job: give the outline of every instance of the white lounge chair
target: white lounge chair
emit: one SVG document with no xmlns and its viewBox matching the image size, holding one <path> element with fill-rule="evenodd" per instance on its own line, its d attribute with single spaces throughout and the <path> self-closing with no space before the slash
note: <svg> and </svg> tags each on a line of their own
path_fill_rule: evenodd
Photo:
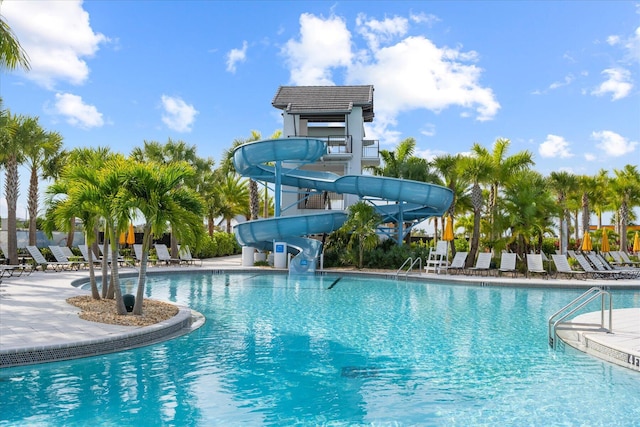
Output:
<svg viewBox="0 0 640 427">
<path fill-rule="evenodd" d="M 159 262 L 163 262 L 166 265 L 176 264 L 180 265 L 182 261 L 178 258 L 172 258 L 170 254 L 166 245 L 164 244 L 155 244 L 154 246 L 156 250 L 156 254 Z"/>
<path fill-rule="evenodd" d="M 85 262 L 88 263 L 90 262 L 89 255 L 89 250 L 87 246 L 88 245 L 78 245 L 78 247 L 80 251 Z M 92 255 L 93 255 L 91 261 L 95 265 L 100 265 L 101 261 L 99 257 L 97 257 L 94 252 Z"/>
<path fill-rule="evenodd" d="M 69 259 L 60 246 L 54 245 L 49 245 L 49 248 L 52 254 L 58 263 L 66 263 L 70 269 L 75 270 L 80 270 L 78 269 L 86 263 L 78 261 L 73 261 Z"/>
<path fill-rule="evenodd" d="M 567 255 L 556 254 L 552 254 L 552 259 L 556 268 L 556 273 L 571 277 L 582 278 L 586 278 L 586 273 L 583 271 L 573 270 L 570 265 L 566 256 Z"/>
<path fill-rule="evenodd" d="M 517 276 L 517 272 L 516 265 L 517 256 L 515 253 L 503 252 L 501 255 L 501 260 L 500 265 L 498 269 L 498 274 L 505 273 L 511 273 L 515 277 Z"/>
<path fill-rule="evenodd" d="M 541 254 L 526 254 L 527 270 L 527 278 L 531 274 L 539 274 L 546 278 L 548 277 L 548 272 L 544 268 L 543 260 Z"/>
<path fill-rule="evenodd" d="M 480 252 L 477 257 L 475 266 L 468 268 L 466 272 L 472 273 L 476 273 L 482 274 L 486 272 L 488 276 L 490 270 L 490 266 L 492 258 L 492 254 L 487 252 Z"/>
<path fill-rule="evenodd" d="M 49 271 L 50 268 L 56 271 L 61 271 L 70 269 L 69 263 L 59 262 L 51 262 L 47 260 L 36 246 L 27 246 L 26 248 L 29 253 L 33 259 L 36 270 L 39 266 L 44 272 Z"/>
<path fill-rule="evenodd" d="M 457 252 L 447 270 L 447 275 L 451 272 L 464 272 L 466 260 L 469 252 Z"/>
<path fill-rule="evenodd" d="M 179 252 L 180 260 L 184 263 L 188 265 L 194 265 L 198 262 L 201 267 L 202 265 L 202 260 L 197 258 L 193 258 L 190 249 L 188 245 L 184 245 L 184 246 L 179 247 Z"/>
</svg>

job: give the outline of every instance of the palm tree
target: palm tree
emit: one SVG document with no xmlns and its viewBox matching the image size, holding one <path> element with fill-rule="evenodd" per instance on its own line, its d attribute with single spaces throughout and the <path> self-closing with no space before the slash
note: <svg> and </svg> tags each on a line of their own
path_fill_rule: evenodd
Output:
<svg viewBox="0 0 640 427">
<path fill-rule="evenodd" d="M 10 71 L 21 68 L 27 72 L 30 68 L 29 57 L 20 44 L 17 38 L 10 27 L 0 14 L 0 70 L 6 70 Z"/>
<path fill-rule="evenodd" d="M 548 188 L 546 179 L 537 172 L 530 170 L 523 170 L 516 173 L 513 180 L 509 181 L 504 188 L 504 208 L 507 215 L 511 233 L 510 242 L 516 242 L 516 252 L 521 256 L 534 247 L 540 250 L 542 245 L 543 236 L 550 228 L 552 224 L 551 218 L 554 211 L 555 202 Z"/>
<path fill-rule="evenodd" d="M 205 179 L 213 168 L 215 162 L 210 158 L 200 158 L 197 154 L 197 147 L 194 145 L 189 146 L 183 141 L 175 141 L 169 138 L 166 144 L 161 144 L 155 141 L 144 141 L 143 148 L 136 147 L 132 150 L 131 157 L 135 160 L 141 162 L 154 162 L 164 164 L 178 161 L 185 161 L 194 169 L 194 173 L 187 177 L 181 185 L 185 185 L 199 192 L 205 184 Z M 171 253 L 173 257 L 178 257 L 177 240 L 171 231 Z"/>
<path fill-rule="evenodd" d="M 2 123 L 2 130 L 0 133 L 0 162 L 5 168 L 5 196 L 7 204 L 7 254 L 5 254 L 9 264 L 18 264 L 17 245 L 17 202 L 19 194 L 19 178 L 18 167 L 24 160 L 22 148 L 22 143 L 24 132 L 23 125 L 28 118 L 23 116 L 14 116 L 9 112 L 3 113 Z"/>
<path fill-rule="evenodd" d="M 249 200 L 249 192 L 246 184 L 246 180 L 231 171 L 223 175 L 221 170 L 222 179 L 218 183 L 218 187 L 220 203 L 214 217 L 222 216 L 226 223 L 227 232 L 231 234 L 231 220 L 238 215 L 243 215 L 248 219 L 250 215 Z"/>
<path fill-rule="evenodd" d="M 507 157 L 506 154 L 511 143 L 509 139 L 499 138 L 494 143 L 492 152 L 490 152 L 484 147 L 477 143 L 472 146 L 472 152 L 489 162 L 491 166 L 489 205 L 491 232 L 490 241 L 495 241 L 500 231 L 495 228 L 498 212 L 498 200 L 500 192 L 500 187 L 508 182 L 513 177 L 516 172 L 527 169 L 534 164 L 532 153 L 526 150 Z"/>
<path fill-rule="evenodd" d="M 363 262 L 364 252 L 375 248 L 378 242 L 378 237 L 376 233 L 377 226 L 381 221 L 380 215 L 376 213 L 375 208 L 371 205 L 363 201 L 351 205 L 348 209 L 348 215 L 347 219 L 337 232 L 341 233 L 345 233 L 349 235 L 347 249 L 357 261 L 357 265 L 359 269 L 363 268 Z"/>
<path fill-rule="evenodd" d="M 229 172 L 236 172 L 233 162 L 233 155 L 236 148 L 247 143 L 258 141 L 262 139 L 261 133 L 252 129 L 250 138 L 244 139 L 235 139 L 229 149 L 224 151 L 222 157 L 221 169 L 225 175 Z M 249 205 L 250 211 L 249 220 L 254 220 L 259 218 L 260 206 L 260 200 L 257 182 L 250 177 L 248 180 L 249 194 Z M 276 139 L 281 137 L 283 131 L 279 130 L 270 135 L 269 139 Z M 265 199 L 268 199 L 268 188 L 265 182 Z M 268 216 L 268 212 L 265 208 L 263 216 L 266 218 Z"/>
<path fill-rule="evenodd" d="M 30 170 L 30 180 L 27 204 L 29 216 L 29 245 L 35 245 L 37 228 L 36 222 L 38 211 L 38 196 L 39 170 L 54 156 L 58 153 L 62 145 L 62 138 L 60 134 L 56 132 L 47 132 L 39 125 L 37 117 L 33 118 L 30 117 L 25 119 L 21 127 L 20 138 L 25 162 Z"/>
<path fill-rule="evenodd" d="M 611 181 L 608 175 L 608 171 L 602 169 L 594 176 L 595 185 L 593 201 L 592 205 L 598 219 L 598 228 L 602 228 L 602 217 L 603 213 L 612 209 L 611 198 L 610 181 Z"/>
<path fill-rule="evenodd" d="M 470 157 L 464 157 L 460 163 L 461 173 L 463 177 L 472 183 L 471 194 L 471 199 L 473 210 L 473 216 L 474 222 L 469 253 L 466 262 L 466 267 L 471 267 L 475 259 L 479 245 L 482 209 L 484 205 L 484 198 L 482 192 L 481 184 L 486 182 L 492 177 L 492 165 L 486 157 L 482 156 L 472 156 Z"/>
<path fill-rule="evenodd" d="M 410 164 L 412 158 L 414 157 L 416 142 L 414 138 L 409 137 L 399 142 L 395 149 L 393 151 L 385 150 L 386 149 L 380 150 L 380 156 L 383 162 L 381 166 L 368 166 L 365 168 L 372 171 L 374 175 L 380 176 L 409 179 L 407 175 L 409 174 L 412 168 Z"/>
<path fill-rule="evenodd" d="M 620 245 L 621 249 L 626 251 L 628 247 L 627 238 L 627 228 L 629 216 L 629 211 L 635 207 L 640 205 L 640 173 L 637 165 L 631 165 L 627 164 L 622 170 L 614 169 L 615 176 L 611 182 L 611 186 L 614 197 L 619 201 L 618 215 L 617 216 L 619 225 Z"/>
<path fill-rule="evenodd" d="M 88 258 L 90 282 L 93 297 L 98 300 L 100 296 L 95 279 L 93 260 L 94 251 L 91 247 L 98 239 L 98 227 L 102 217 L 99 207 L 94 201 L 93 194 L 97 180 L 97 171 L 104 168 L 105 162 L 114 156 L 109 149 L 99 147 L 97 148 L 77 148 L 68 153 L 68 162 L 62 167 L 55 182 L 47 188 L 47 194 L 45 202 L 47 209 L 44 225 L 46 230 L 49 234 L 54 230 L 74 230 L 76 217 L 82 220 L 85 236 L 85 241 L 88 247 Z M 102 263 L 102 283 L 103 295 L 107 297 L 108 279 L 108 260 L 106 256 Z M 87 170 L 96 172 L 96 177 L 92 174 L 87 177 Z"/>
<path fill-rule="evenodd" d="M 165 230 L 168 224 L 172 224 L 172 233 L 184 244 L 198 244 L 202 231 L 202 223 L 203 203 L 194 191 L 188 187 L 181 184 L 195 173 L 187 162 L 173 162 L 166 164 L 135 162 L 126 169 L 123 185 L 124 193 L 119 200 L 119 210 L 132 210 L 140 212 L 144 218 L 142 252 L 142 257 L 139 271 L 137 293 L 133 313 L 141 316 L 142 312 L 149 248 L 154 235 L 161 235 Z"/>
<path fill-rule="evenodd" d="M 565 252 L 568 247 L 568 242 L 569 228 L 568 224 L 570 220 L 569 211 L 567 207 L 567 196 L 576 190 L 578 184 L 576 176 L 565 171 L 557 172 L 553 171 L 548 178 L 550 189 L 557 195 L 557 205 L 560 210 L 559 225 L 560 247 L 561 251 Z"/>
</svg>

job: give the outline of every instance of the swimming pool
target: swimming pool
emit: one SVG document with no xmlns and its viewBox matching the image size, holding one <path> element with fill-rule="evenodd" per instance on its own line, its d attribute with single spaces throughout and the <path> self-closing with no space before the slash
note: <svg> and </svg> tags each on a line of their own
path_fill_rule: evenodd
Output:
<svg viewBox="0 0 640 427">
<path fill-rule="evenodd" d="M 265 274 L 207 274 L 150 276 L 146 295 L 187 305 L 207 316 L 205 325 L 191 334 L 166 342 L 121 353 L 54 363 L 0 370 L 0 425 L 80 426 L 85 425 L 165 425 L 188 426 L 233 425 L 545 425 L 637 425 L 640 415 L 640 375 L 567 348 L 565 352 L 548 349 L 546 321 L 553 312 L 580 294 L 580 290 L 527 289 L 415 283 L 367 277 L 311 276 L 294 277 Z M 640 291 L 613 291 L 615 308 L 640 306 Z M 123 279 L 125 289 L 134 286 L 135 279 Z"/>
</svg>

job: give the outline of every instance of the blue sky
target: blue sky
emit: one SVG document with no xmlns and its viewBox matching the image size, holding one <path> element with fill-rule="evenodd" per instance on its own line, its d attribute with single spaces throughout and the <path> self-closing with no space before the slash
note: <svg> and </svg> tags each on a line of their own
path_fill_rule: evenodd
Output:
<svg viewBox="0 0 640 427">
<path fill-rule="evenodd" d="M 280 85 L 374 85 L 375 120 L 366 130 L 368 138 L 379 139 L 382 148 L 392 149 L 404 138 L 415 137 L 419 155 L 429 158 L 444 153 L 465 153 L 476 141 L 490 149 L 497 137 L 511 139 L 510 154 L 526 149 L 534 153 L 535 168 L 544 175 L 560 170 L 589 175 L 640 162 L 640 3 L 628 1 L 467 1 L 304 1 L 33 1 L 3 0 L 0 12 L 15 32 L 31 58 L 32 71 L 0 74 L 0 94 L 11 113 L 38 116 L 44 129 L 61 132 L 66 148 L 101 145 L 126 154 L 146 140 L 164 142 L 170 138 L 198 146 L 198 155 L 219 161 L 222 153 L 236 138 L 247 138 L 254 129 L 267 137 L 282 126 L 279 111 L 270 104 Z M 19 213 L 24 209 L 27 177 L 24 173 Z M 3 197 L 0 214 L 7 215 Z"/>
</svg>

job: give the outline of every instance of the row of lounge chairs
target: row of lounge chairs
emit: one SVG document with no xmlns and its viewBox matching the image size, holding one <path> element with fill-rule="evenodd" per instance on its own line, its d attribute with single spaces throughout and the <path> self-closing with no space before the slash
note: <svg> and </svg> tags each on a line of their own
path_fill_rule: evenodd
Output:
<svg viewBox="0 0 640 427">
<path fill-rule="evenodd" d="M 85 245 L 77 245 L 82 256 L 76 256 L 67 246 L 60 246 L 50 245 L 49 248 L 56 261 L 48 261 L 37 246 L 27 246 L 26 248 L 33 261 L 30 271 L 40 268 L 43 271 L 70 271 L 79 269 L 88 266 L 90 261 L 89 256 L 89 248 Z M 152 263 L 156 265 L 195 265 L 198 263 L 202 266 L 202 260 L 192 257 L 189 247 L 185 246 L 180 249 L 180 258 L 172 258 L 166 245 L 162 244 L 155 244 L 157 260 Z M 142 245 L 134 245 L 134 253 L 136 258 L 132 261 L 119 257 L 117 261 L 122 264 L 129 264 L 138 265 L 142 257 Z M 0 272 L 4 275 L 15 274 L 20 266 L 1 266 Z M 102 262 L 101 258 L 94 255 L 91 261 L 96 266 Z M 107 253 L 107 260 L 111 263 L 111 255 Z M 104 256 L 101 249 L 102 258 Z"/>
<path fill-rule="evenodd" d="M 566 254 L 553 254 L 549 260 L 544 253 L 536 254 L 526 254 L 526 276 L 539 275 L 546 278 L 552 275 L 583 279 L 589 278 L 602 279 L 633 279 L 640 278 L 640 268 L 636 267 L 640 262 L 634 262 L 627 257 L 626 261 L 621 257 L 622 261 L 614 263 L 610 262 L 600 254 L 594 253 L 582 253 L 570 252 L 571 256 L 576 259 L 582 270 L 573 270 Z M 517 259 L 517 254 L 505 252 L 501 253 L 500 265 L 496 268 L 491 267 L 492 253 L 479 253 L 474 267 L 465 267 L 468 252 L 457 252 L 449 265 L 445 259 L 435 258 L 432 252 L 427 260 L 425 268 L 426 272 L 432 270 L 437 273 L 444 271 L 450 274 L 455 273 L 488 275 L 493 274 L 499 275 L 504 274 L 511 274 L 514 278 L 519 273 L 516 267 Z M 555 270 L 547 269 L 544 265 L 545 260 L 554 262 Z M 613 259 L 617 258 L 610 253 Z"/>
</svg>

